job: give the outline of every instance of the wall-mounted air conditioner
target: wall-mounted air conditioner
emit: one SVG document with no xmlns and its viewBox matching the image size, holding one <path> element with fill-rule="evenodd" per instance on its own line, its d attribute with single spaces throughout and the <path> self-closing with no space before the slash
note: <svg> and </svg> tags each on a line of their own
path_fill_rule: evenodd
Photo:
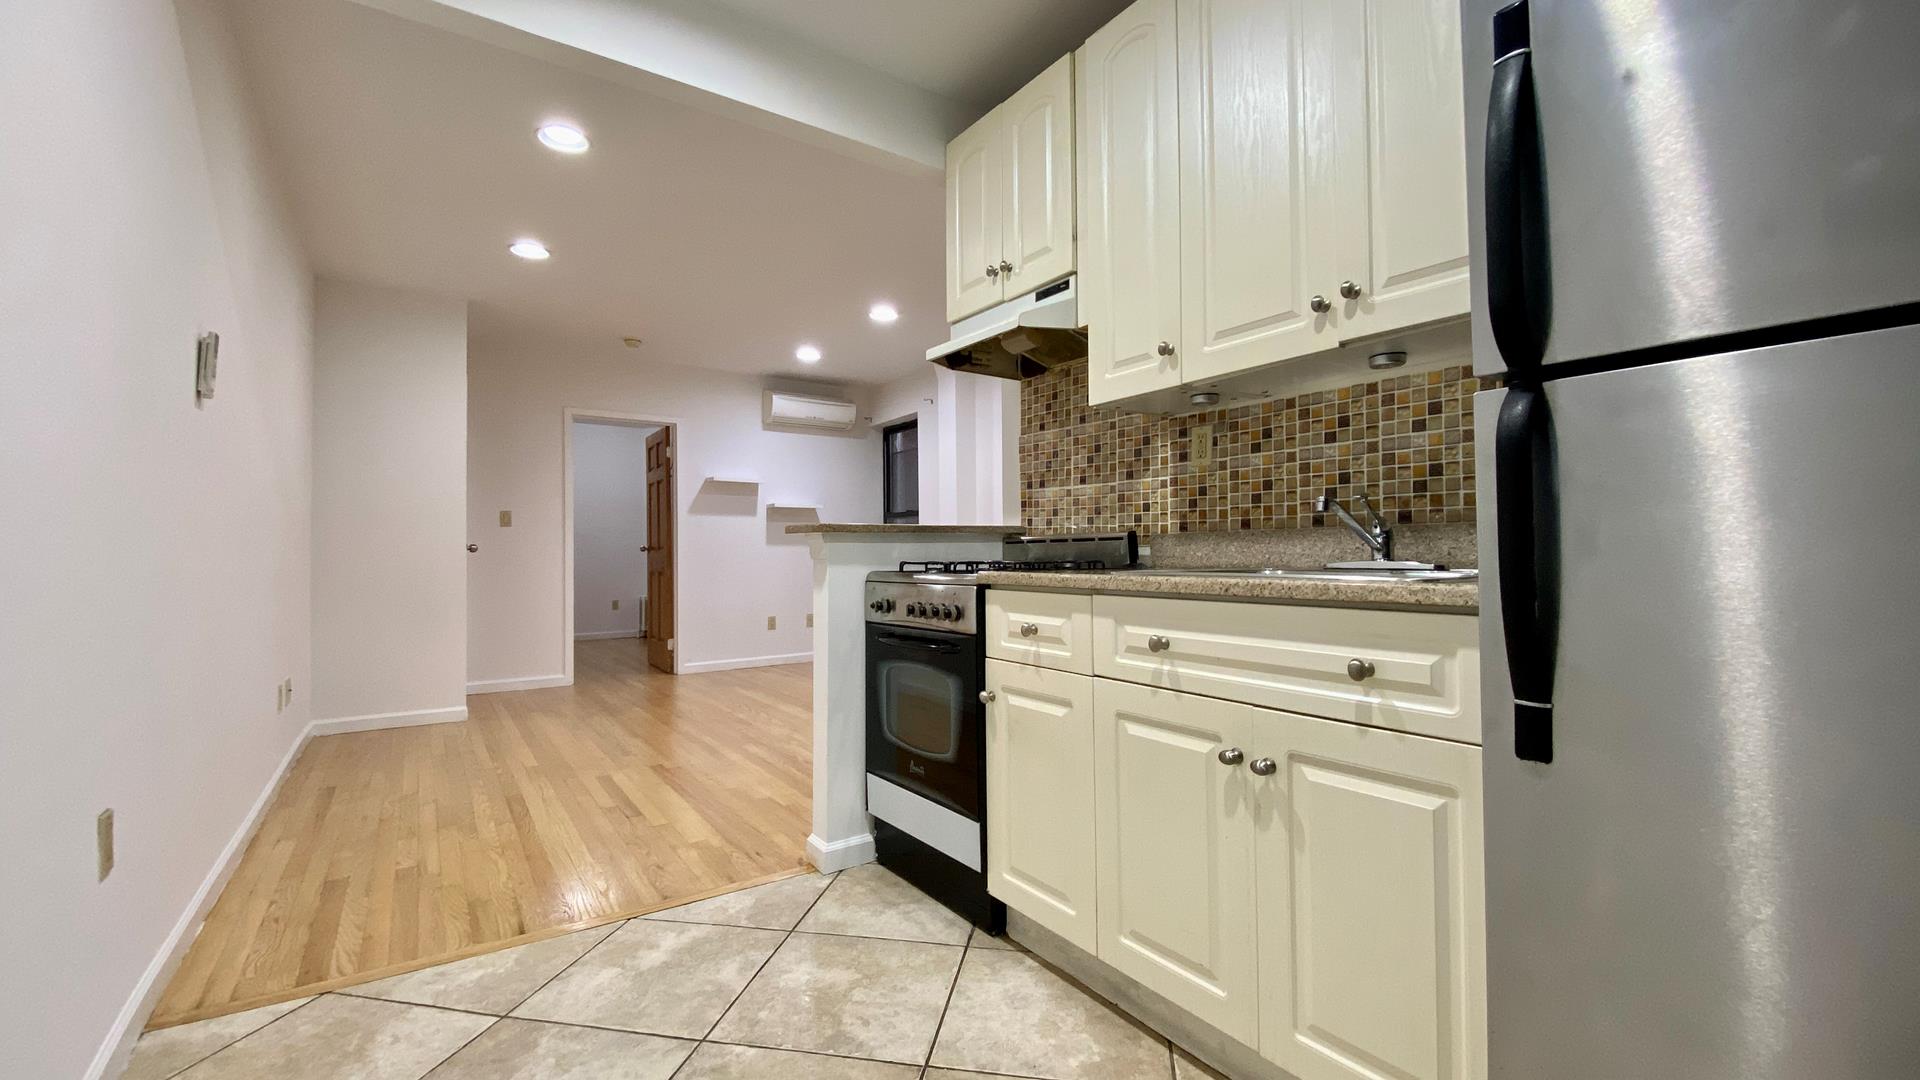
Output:
<svg viewBox="0 0 1920 1080">
<path fill-rule="evenodd" d="M 780 391 L 769 390 L 764 393 L 763 419 L 768 427 L 823 431 L 847 431 L 853 427 L 857 419 L 857 406 L 851 402 L 807 396 Z"/>
</svg>

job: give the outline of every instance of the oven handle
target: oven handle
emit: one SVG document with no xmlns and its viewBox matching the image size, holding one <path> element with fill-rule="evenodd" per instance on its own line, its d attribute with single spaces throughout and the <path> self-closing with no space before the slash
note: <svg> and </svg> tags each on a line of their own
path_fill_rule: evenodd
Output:
<svg viewBox="0 0 1920 1080">
<path fill-rule="evenodd" d="M 880 643 L 899 647 L 918 648 L 945 654 L 953 654 L 960 652 L 960 646 L 956 643 L 904 637 L 880 632 L 876 637 Z"/>
</svg>

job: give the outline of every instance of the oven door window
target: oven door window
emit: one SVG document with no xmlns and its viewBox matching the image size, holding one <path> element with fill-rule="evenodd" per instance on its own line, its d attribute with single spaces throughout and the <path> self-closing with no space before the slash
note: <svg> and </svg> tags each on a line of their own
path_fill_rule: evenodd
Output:
<svg viewBox="0 0 1920 1080">
<path fill-rule="evenodd" d="M 960 752 L 963 682 L 959 675 L 917 662 L 901 660 L 882 660 L 877 667 L 882 732 L 887 740 L 904 750 L 930 760 L 953 763 Z"/>
</svg>

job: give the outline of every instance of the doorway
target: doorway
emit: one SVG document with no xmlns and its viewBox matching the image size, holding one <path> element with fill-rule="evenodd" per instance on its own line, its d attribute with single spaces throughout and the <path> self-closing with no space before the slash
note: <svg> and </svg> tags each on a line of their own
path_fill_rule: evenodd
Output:
<svg viewBox="0 0 1920 1080">
<path fill-rule="evenodd" d="M 673 420 L 568 408 L 564 423 L 566 600 L 566 672 L 570 681 L 575 671 L 575 642 L 608 639 L 629 640 L 648 666 L 670 674 L 676 670 L 676 463 Z"/>
</svg>

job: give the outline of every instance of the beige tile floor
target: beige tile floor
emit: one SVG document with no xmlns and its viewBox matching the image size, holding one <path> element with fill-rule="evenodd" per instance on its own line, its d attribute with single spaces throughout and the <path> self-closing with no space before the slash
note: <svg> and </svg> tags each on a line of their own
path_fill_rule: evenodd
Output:
<svg viewBox="0 0 1920 1080">
<path fill-rule="evenodd" d="M 884 869 L 869 864 L 836 875 L 795 877 L 662 912 L 310 998 L 151 1033 L 140 1040 L 124 1080 L 878 1080 L 978 1080 L 989 1077 L 1078 1080 L 1218 1080 L 1218 1076 L 1119 1010 L 1009 943 L 982 934 Z"/>
</svg>

